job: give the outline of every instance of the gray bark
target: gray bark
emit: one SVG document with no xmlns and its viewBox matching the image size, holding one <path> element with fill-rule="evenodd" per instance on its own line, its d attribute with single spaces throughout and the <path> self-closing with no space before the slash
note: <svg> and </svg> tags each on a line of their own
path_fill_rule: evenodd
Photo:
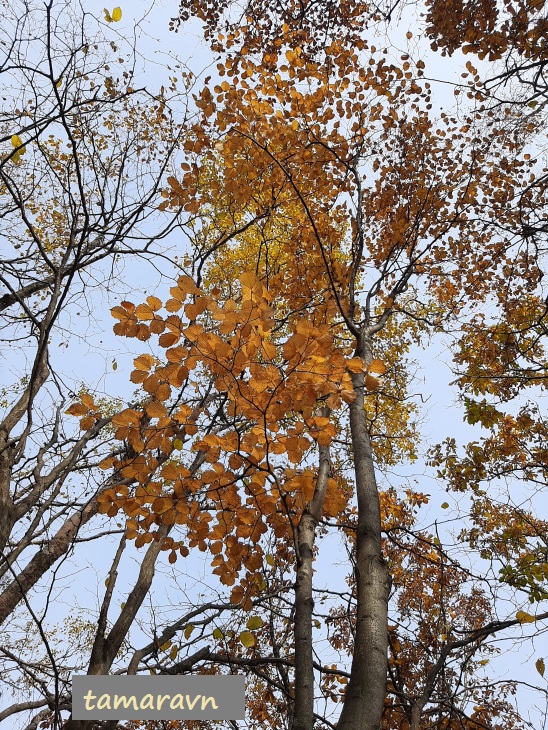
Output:
<svg viewBox="0 0 548 730">
<path fill-rule="evenodd" d="M 291 726 L 292 730 L 312 730 L 314 721 L 314 685 L 312 639 L 312 616 L 314 604 L 312 595 L 313 579 L 313 554 L 316 528 L 322 513 L 330 470 L 329 447 L 319 445 L 319 469 L 314 497 L 304 511 L 297 529 L 297 568 L 295 602 L 295 699 Z"/>
<path fill-rule="evenodd" d="M 354 650 L 350 677 L 337 730 L 379 730 L 385 699 L 387 674 L 389 573 L 381 551 L 381 522 L 379 497 L 364 405 L 364 373 L 352 373 L 352 380 L 356 397 L 350 406 L 350 419 L 358 508 L 358 522 L 356 538 L 356 565 L 357 613 Z"/>
</svg>

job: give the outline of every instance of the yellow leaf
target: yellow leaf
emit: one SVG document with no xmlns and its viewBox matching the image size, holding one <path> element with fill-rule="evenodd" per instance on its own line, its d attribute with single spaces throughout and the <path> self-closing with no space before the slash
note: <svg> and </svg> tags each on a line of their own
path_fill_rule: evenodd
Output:
<svg viewBox="0 0 548 730">
<path fill-rule="evenodd" d="M 538 672 L 542 677 L 544 676 L 545 668 L 545 663 L 543 658 L 540 658 L 535 662 L 535 666 Z"/>
<path fill-rule="evenodd" d="M 265 557 L 265 559 L 268 565 L 269 565 L 273 568 L 275 564 L 275 560 L 273 555 L 271 554 L 267 554 Z"/>
<path fill-rule="evenodd" d="M 12 136 L 11 141 L 13 147 L 18 148 L 16 152 L 12 157 L 13 162 L 19 162 L 21 156 L 25 153 L 26 149 L 22 142 L 21 138 L 17 134 Z"/>
<path fill-rule="evenodd" d="M 220 640 L 224 638 L 224 634 L 223 633 L 219 628 L 215 628 L 213 632 L 213 637 L 216 639 Z"/>
<path fill-rule="evenodd" d="M 112 17 L 112 21 L 116 22 L 120 21 L 120 20 L 122 16 L 122 11 L 120 7 L 115 7 L 112 12 L 111 17 Z"/>
<path fill-rule="evenodd" d="M 179 438 L 175 438 L 173 441 L 173 448 L 176 450 L 181 450 L 183 447 L 183 443 L 181 439 Z"/>
<path fill-rule="evenodd" d="M 178 647 L 177 645 L 173 645 L 171 648 L 170 655 L 169 655 L 171 660 L 173 661 L 176 659 L 178 652 Z"/>
<path fill-rule="evenodd" d="M 443 509 L 447 509 L 449 506 L 450 505 L 446 502 L 445 502 L 441 504 L 441 508 Z"/>
<path fill-rule="evenodd" d="M 256 630 L 262 627 L 263 625 L 263 620 L 261 617 L 257 616 L 253 616 L 248 619 L 246 626 L 249 630 Z"/>
<path fill-rule="evenodd" d="M 106 22 L 110 23 L 114 21 L 113 20 L 111 16 L 109 11 L 105 8 L 104 9 L 104 14 Z"/>
<path fill-rule="evenodd" d="M 249 648 L 254 646 L 256 642 L 256 638 L 255 638 L 254 634 L 249 631 L 242 631 L 239 636 L 240 641 L 244 647 Z"/>
<path fill-rule="evenodd" d="M 170 640 L 169 640 L 160 646 L 160 650 L 162 651 L 166 651 L 171 647 L 172 643 Z"/>
<path fill-rule="evenodd" d="M 527 623 L 531 623 L 535 621 L 535 618 L 529 614 L 523 611 L 518 611 L 516 615 L 516 619 L 518 620 L 520 624 Z"/>
<path fill-rule="evenodd" d="M 185 639 L 189 639 L 194 629 L 194 626 L 191 624 L 189 624 L 185 627 L 184 634 Z"/>
</svg>

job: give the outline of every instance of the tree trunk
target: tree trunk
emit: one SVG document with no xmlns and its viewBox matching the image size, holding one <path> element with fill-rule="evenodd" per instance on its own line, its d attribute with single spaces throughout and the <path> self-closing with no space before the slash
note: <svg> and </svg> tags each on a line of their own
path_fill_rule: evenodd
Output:
<svg viewBox="0 0 548 730">
<path fill-rule="evenodd" d="M 350 420 L 358 509 L 358 521 L 356 546 L 357 615 L 354 650 L 350 678 L 337 730 L 380 730 L 386 690 L 388 635 L 387 613 L 388 609 L 389 581 L 388 569 L 381 553 L 381 522 L 379 497 L 364 406 L 364 373 L 352 373 L 352 379 L 356 398 L 350 406 Z"/>
<path fill-rule="evenodd" d="M 312 730 L 314 719 L 314 685 L 312 639 L 312 616 L 314 604 L 312 595 L 313 579 L 313 553 L 316 527 L 321 516 L 330 470 L 329 447 L 319 445 L 319 468 L 314 497 L 304 511 L 298 526 L 297 535 L 297 569 L 295 603 L 295 697 L 291 726 L 291 730 Z"/>
</svg>

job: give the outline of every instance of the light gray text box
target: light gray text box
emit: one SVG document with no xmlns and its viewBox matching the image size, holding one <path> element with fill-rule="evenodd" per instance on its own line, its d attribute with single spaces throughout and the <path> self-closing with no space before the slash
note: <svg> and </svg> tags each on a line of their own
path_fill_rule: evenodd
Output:
<svg viewBox="0 0 548 730">
<path fill-rule="evenodd" d="M 73 688 L 72 699 L 72 717 L 76 720 L 181 720 L 195 719 L 206 720 L 245 720 L 245 678 L 241 676 L 121 676 L 99 675 L 74 675 L 72 679 Z"/>
</svg>

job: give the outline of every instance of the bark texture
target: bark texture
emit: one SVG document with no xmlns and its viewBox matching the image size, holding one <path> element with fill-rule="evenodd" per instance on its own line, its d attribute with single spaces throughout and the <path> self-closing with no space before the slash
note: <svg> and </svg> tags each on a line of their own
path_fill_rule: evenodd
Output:
<svg viewBox="0 0 548 730">
<path fill-rule="evenodd" d="M 313 556 L 316 528 L 322 513 L 330 470 L 329 447 L 319 446 L 319 466 L 317 482 L 313 499 L 304 511 L 297 529 L 297 568 L 295 602 L 295 700 L 291 726 L 292 730 L 312 730 L 314 719 L 314 682 L 313 663 L 312 618 L 314 605 L 312 592 L 313 584 Z"/>
<path fill-rule="evenodd" d="M 381 521 L 379 496 L 364 405 L 364 373 L 354 373 L 352 377 L 356 398 L 350 406 L 350 419 L 358 508 L 358 523 L 356 541 L 357 614 L 354 651 L 349 682 L 337 730 L 380 730 L 386 690 L 388 638 L 388 613 L 389 578 L 388 569 L 381 552 Z"/>
</svg>

